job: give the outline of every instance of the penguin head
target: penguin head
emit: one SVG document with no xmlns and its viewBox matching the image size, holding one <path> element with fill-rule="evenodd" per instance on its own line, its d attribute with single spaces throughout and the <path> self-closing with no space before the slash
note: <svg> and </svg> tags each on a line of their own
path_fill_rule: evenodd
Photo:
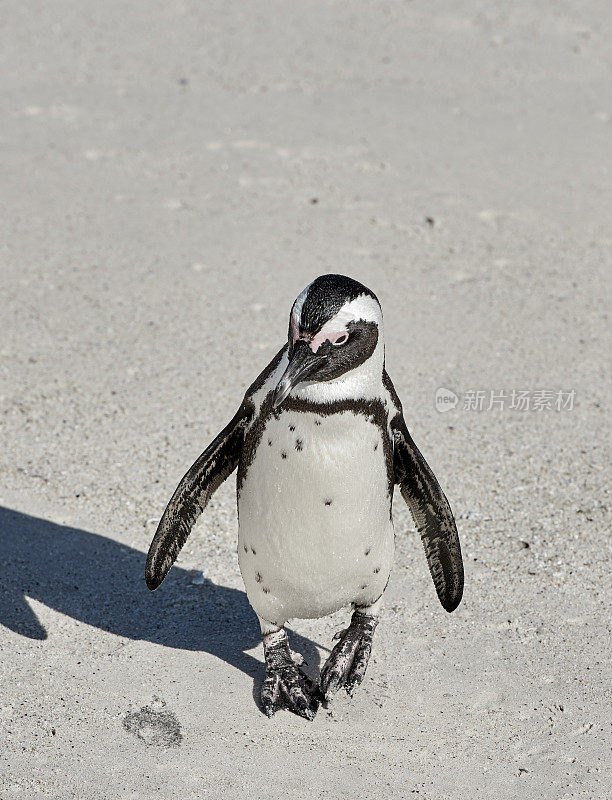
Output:
<svg viewBox="0 0 612 800">
<path fill-rule="evenodd" d="M 289 320 L 288 353 L 289 363 L 276 388 L 273 400 L 274 408 L 278 407 L 295 387 L 302 382 L 330 382 L 361 367 L 376 353 L 381 354 L 378 378 L 382 373 L 382 361 L 384 357 L 384 348 L 382 344 L 382 311 L 376 295 L 364 285 L 346 276 L 331 274 L 318 277 L 302 291 L 293 304 Z"/>
</svg>

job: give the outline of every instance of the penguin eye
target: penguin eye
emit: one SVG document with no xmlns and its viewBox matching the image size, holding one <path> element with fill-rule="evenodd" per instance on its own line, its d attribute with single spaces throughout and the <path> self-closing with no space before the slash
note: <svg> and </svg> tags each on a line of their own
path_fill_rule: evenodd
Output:
<svg viewBox="0 0 612 800">
<path fill-rule="evenodd" d="M 335 347 L 340 346 L 344 344 L 348 341 L 349 336 L 348 332 L 343 332 L 343 333 L 333 340 L 332 339 L 332 343 Z"/>
</svg>

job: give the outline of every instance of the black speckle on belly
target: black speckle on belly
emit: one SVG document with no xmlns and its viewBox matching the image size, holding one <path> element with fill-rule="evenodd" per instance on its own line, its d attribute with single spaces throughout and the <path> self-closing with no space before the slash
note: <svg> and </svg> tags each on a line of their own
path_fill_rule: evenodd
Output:
<svg viewBox="0 0 612 800">
<path fill-rule="evenodd" d="M 263 579 L 261 573 L 257 572 L 255 576 L 255 578 L 256 582 L 260 583 Z"/>
<path fill-rule="evenodd" d="M 247 545 L 244 545 L 244 552 L 247 553 L 248 551 L 248 549 Z"/>
<path fill-rule="evenodd" d="M 268 594 L 270 591 L 270 589 L 266 587 L 262 587 L 262 590 L 264 594 Z"/>
<path fill-rule="evenodd" d="M 283 460 L 287 459 L 287 453 L 284 451 L 281 452 L 281 457 Z"/>
<path fill-rule="evenodd" d="M 314 423 L 316 426 L 320 426 L 321 425 L 321 421 L 317 419 L 314 422 Z"/>
<path fill-rule="evenodd" d="M 295 450 L 299 452 L 303 450 L 303 442 L 302 440 L 298 438 L 295 443 Z"/>
<path fill-rule="evenodd" d="M 324 503 L 326 507 L 327 506 L 331 506 L 333 501 L 332 500 L 332 499 L 327 498 L 329 499 L 325 499 Z"/>
<path fill-rule="evenodd" d="M 256 555 L 256 553 L 255 549 L 252 547 L 250 548 L 253 555 Z"/>
<path fill-rule="evenodd" d="M 361 590 L 365 590 L 367 588 L 367 584 L 364 584 L 360 586 Z"/>
<path fill-rule="evenodd" d="M 268 446 L 271 446 L 272 444 L 272 440 L 268 439 Z"/>
<path fill-rule="evenodd" d="M 365 556 L 368 556 L 370 554 L 371 548 L 367 548 L 364 553 Z"/>
<path fill-rule="evenodd" d="M 291 425 L 290 424 L 289 429 L 291 432 L 295 431 L 295 425 Z"/>
<path fill-rule="evenodd" d="M 378 574 L 380 571 L 380 567 L 376 567 L 373 571 L 374 574 Z"/>
<path fill-rule="evenodd" d="M 374 451 L 377 451 L 378 447 L 378 443 L 377 442 L 374 446 Z"/>
</svg>

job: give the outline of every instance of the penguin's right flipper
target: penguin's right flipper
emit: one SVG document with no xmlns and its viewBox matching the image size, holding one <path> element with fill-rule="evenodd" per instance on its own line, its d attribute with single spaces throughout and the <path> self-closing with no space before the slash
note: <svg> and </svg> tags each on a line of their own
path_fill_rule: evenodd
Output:
<svg viewBox="0 0 612 800">
<path fill-rule="evenodd" d="M 253 412 L 252 404 L 246 399 L 235 416 L 200 456 L 181 480 L 165 510 L 149 549 L 145 570 L 146 584 L 151 591 L 157 589 L 164 579 L 178 555 L 196 521 L 217 489 L 237 467 L 244 441 L 245 430 Z"/>
</svg>

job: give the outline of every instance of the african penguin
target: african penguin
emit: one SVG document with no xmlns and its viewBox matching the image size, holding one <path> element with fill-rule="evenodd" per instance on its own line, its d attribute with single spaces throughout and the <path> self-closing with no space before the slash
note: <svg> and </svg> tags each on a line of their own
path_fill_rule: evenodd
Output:
<svg viewBox="0 0 612 800">
<path fill-rule="evenodd" d="M 249 600 L 261 623 L 266 673 L 261 692 L 262 708 L 269 717 L 281 707 L 312 720 L 321 702 L 343 687 L 351 695 L 365 675 L 381 603 L 393 563 L 394 535 L 391 507 L 394 485 L 398 485 L 421 535 L 433 581 L 443 607 L 450 612 L 458 606 L 463 592 L 463 566 L 459 539 L 450 506 L 436 479 L 407 430 L 399 400 L 385 368 L 381 305 L 372 291 L 351 278 L 333 274 L 318 277 L 299 294 L 290 312 L 288 342 L 249 388 L 236 415 L 187 472 L 167 506 L 150 547 L 146 565 L 146 583 L 152 591 L 160 585 L 214 491 L 236 468 L 239 528 L 238 547 L 240 567 Z M 338 640 L 322 670 L 318 687 L 299 668 L 300 657 L 290 651 L 284 625 L 292 618 L 320 618 L 347 606 L 354 608 L 349 628 L 335 635 Z"/>
</svg>

